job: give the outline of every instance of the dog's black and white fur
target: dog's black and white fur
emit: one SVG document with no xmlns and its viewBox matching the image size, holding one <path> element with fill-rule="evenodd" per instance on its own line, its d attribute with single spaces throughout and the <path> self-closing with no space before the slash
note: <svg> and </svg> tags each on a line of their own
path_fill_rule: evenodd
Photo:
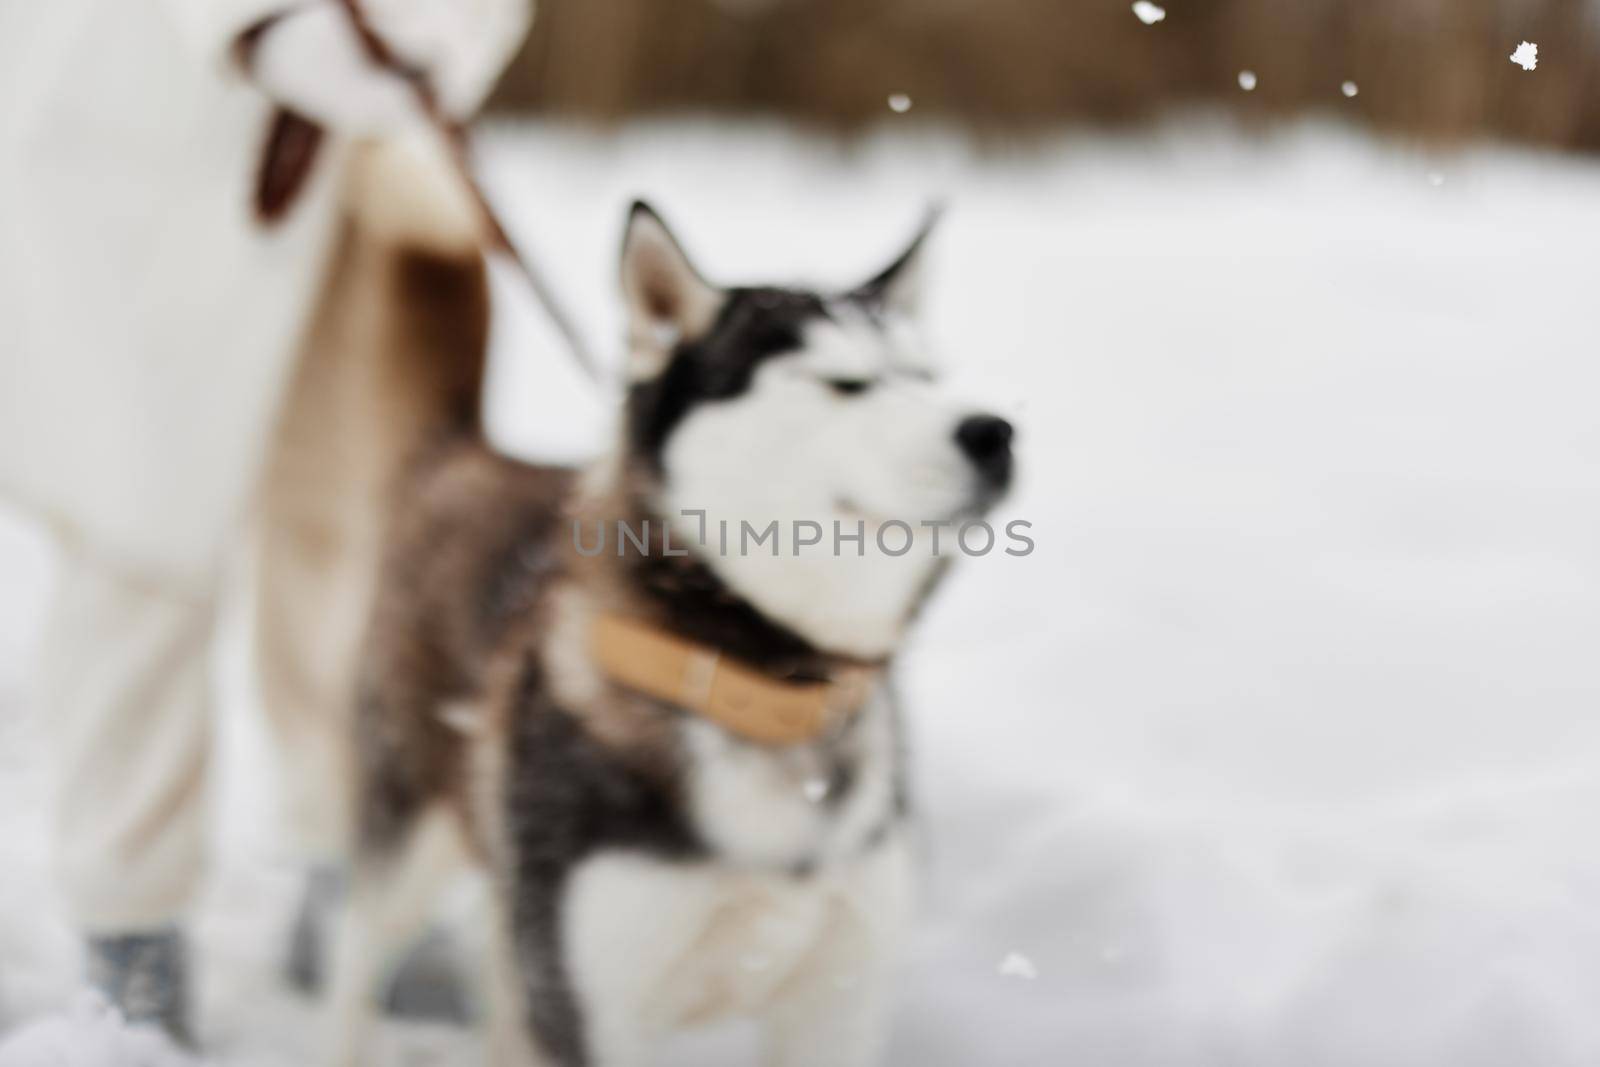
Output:
<svg viewBox="0 0 1600 1067">
<path fill-rule="evenodd" d="M 718 288 L 702 280 L 654 211 L 637 204 L 629 217 L 621 274 L 630 317 L 630 380 L 620 447 L 582 475 L 497 459 L 472 432 L 437 447 L 404 491 L 364 666 L 360 716 L 360 856 L 335 970 L 336 1062 L 360 1063 L 370 989 L 387 954 L 412 931 L 453 859 L 490 871 L 497 916 L 489 1024 L 493 1061 L 523 1067 L 636 1067 L 666 1030 L 737 1015 L 762 1020 L 772 1067 L 859 1067 L 876 1062 L 883 1045 L 890 969 L 911 898 L 901 726 L 882 676 L 865 704 L 827 737 L 782 748 L 751 743 L 674 706 L 619 687 L 595 667 L 586 642 L 591 621 L 604 611 L 637 618 L 780 679 L 819 679 L 887 664 L 943 568 L 920 522 L 976 517 L 1003 492 L 1011 476 L 1010 426 L 947 395 L 917 333 L 916 294 L 926 229 L 886 271 L 855 290 L 837 295 L 783 288 Z M 817 546 L 721 553 L 704 528 L 815 521 L 830 534 Z M 576 552 L 571 523 L 608 524 L 651 522 L 651 552 Z M 876 550 L 872 531 L 890 518 L 909 523 L 917 543 L 897 558 Z M 835 555 L 834 521 L 868 535 Z M 661 552 L 666 530 L 687 557 Z"/>
</svg>

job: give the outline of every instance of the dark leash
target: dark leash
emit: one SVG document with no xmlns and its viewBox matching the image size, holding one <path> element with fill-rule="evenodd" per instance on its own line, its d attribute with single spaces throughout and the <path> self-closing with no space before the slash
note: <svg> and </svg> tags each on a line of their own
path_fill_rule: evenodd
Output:
<svg viewBox="0 0 1600 1067">
<path fill-rule="evenodd" d="M 476 206 L 491 248 L 507 257 L 533 293 L 579 367 L 595 384 L 604 384 L 604 375 L 554 291 L 529 255 L 515 244 L 486 194 L 472 164 L 468 129 L 446 115 L 426 74 L 405 62 L 370 24 L 358 0 L 339 0 L 370 62 L 409 83 L 425 120 L 447 148 L 455 173 Z M 311 120 L 279 106 L 271 120 L 257 175 L 254 200 L 257 217 L 265 224 L 272 225 L 286 217 L 310 175 L 326 136 L 322 128 Z M 258 35 L 265 25 L 250 32 Z M 249 48 L 248 34 L 243 47 Z"/>
</svg>

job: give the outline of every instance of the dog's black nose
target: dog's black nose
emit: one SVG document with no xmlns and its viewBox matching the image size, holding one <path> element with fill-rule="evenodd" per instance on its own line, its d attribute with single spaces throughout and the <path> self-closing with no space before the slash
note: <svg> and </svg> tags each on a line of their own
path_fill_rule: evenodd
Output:
<svg viewBox="0 0 1600 1067">
<path fill-rule="evenodd" d="M 955 438 L 959 446 L 978 468 L 988 481 L 1002 487 L 1009 481 L 1012 464 L 1011 442 L 1014 434 L 1013 426 L 1006 419 L 991 415 L 975 415 L 963 419 L 956 429 Z"/>
</svg>

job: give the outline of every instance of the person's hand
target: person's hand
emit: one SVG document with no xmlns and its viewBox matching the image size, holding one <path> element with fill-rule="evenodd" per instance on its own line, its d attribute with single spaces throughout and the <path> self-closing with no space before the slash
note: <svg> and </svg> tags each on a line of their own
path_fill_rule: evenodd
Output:
<svg viewBox="0 0 1600 1067">
<path fill-rule="evenodd" d="M 360 9 L 370 25 L 402 60 L 425 72 L 445 112 L 454 119 L 467 119 L 479 109 L 503 69 L 526 35 L 533 13 L 533 0 L 360 0 Z"/>
<path fill-rule="evenodd" d="M 289 11 L 265 26 L 250 47 L 249 69 L 254 82 L 279 103 L 313 121 L 351 135 L 385 135 L 399 132 L 426 120 L 414 87 L 406 77 L 377 63 L 368 52 L 343 4 L 335 0 L 318 1 Z M 360 0 L 364 20 L 403 65 L 425 77 L 444 113 L 459 120 L 475 112 L 525 30 L 530 8 L 526 0 Z"/>
<path fill-rule="evenodd" d="M 288 12 L 267 25 L 252 44 L 248 64 L 251 78 L 265 93 L 286 108 L 318 124 L 353 136 L 391 134 L 426 121 L 413 85 L 402 75 L 378 65 L 369 55 L 348 13 L 340 3 L 320 2 Z"/>
</svg>

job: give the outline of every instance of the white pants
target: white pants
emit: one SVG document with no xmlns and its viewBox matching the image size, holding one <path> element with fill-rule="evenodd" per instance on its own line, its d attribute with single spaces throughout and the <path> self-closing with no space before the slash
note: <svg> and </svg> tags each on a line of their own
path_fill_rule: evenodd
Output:
<svg viewBox="0 0 1600 1067">
<path fill-rule="evenodd" d="M 145 929 L 172 919 L 193 888 L 201 859 L 207 757 L 210 745 L 208 650 L 216 612 L 213 598 L 183 595 L 106 567 L 74 546 L 65 546 L 55 607 L 45 638 L 42 694 L 56 744 L 59 873 L 73 917 L 89 932 L 106 933 Z"/>
<path fill-rule="evenodd" d="M 349 226 L 345 229 L 302 344 L 261 470 L 237 472 L 243 494 L 255 489 L 254 638 L 260 699 L 280 751 L 269 755 L 280 767 L 285 814 L 309 861 L 341 856 L 348 825 L 349 735 L 357 661 L 381 549 L 382 520 L 394 474 L 438 405 L 428 380 L 410 378 L 394 356 L 405 349 L 392 305 L 393 234 Z M 213 686 L 209 674 L 220 590 L 130 573 L 86 547 L 65 550 L 56 606 L 45 639 L 42 691 L 58 754 L 58 866 L 69 911 L 90 932 L 130 932 L 167 924 L 179 916 L 202 875 Z M 410 240 L 439 244 L 439 233 L 412 234 Z M 461 249 L 473 255 L 470 223 Z"/>
<path fill-rule="evenodd" d="M 203 873 L 214 696 L 213 664 L 221 588 L 199 589 L 130 572 L 82 545 L 63 545 L 58 590 L 44 641 L 41 694 L 54 741 L 57 775 L 57 866 L 70 914 L 87 933 L 127 933 L 163 926 L 181 915 Z M 377 557 L 377 503 L 356 484 L 339 485 L 340 456 L 315 441 L 279 433 L 264 475 L 243 471 L 241 481 L 260 480 L 252 577 L 255 679 L 276 751 L 258 754 L 279 768 L 280 794 L 291 838 L 311 861 L 338 858 L 344 847 L 347 740 L 357 652 Z M 315 419 L 335 396 L 308 396 L 300 384 L 327 378 L 309 359 L 293 385 L 280 430 L 316 423 L 339 430 L 340 421 Z"/>
</svg>

